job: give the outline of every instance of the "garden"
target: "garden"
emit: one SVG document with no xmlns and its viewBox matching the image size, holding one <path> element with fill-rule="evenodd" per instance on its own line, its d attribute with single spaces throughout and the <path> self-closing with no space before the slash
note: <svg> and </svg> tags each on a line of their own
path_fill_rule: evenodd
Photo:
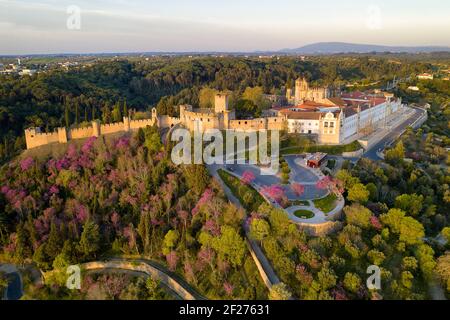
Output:
<svg viewBox="0 0 450 320">
<path fill-rule="evenodd" d="M 315 216 L 314 213 L 308 210 L 298 210 L 294 212 L 294 214 L 297 218 L 304 219 L 310 219 L 314 217 Z"/>
</svg>

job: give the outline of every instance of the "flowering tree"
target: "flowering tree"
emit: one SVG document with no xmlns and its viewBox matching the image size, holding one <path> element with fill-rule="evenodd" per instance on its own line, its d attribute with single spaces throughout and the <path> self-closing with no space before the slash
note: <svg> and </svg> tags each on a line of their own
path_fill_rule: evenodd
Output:
<svg viewBox="0 0 450 320">
<path fill-rule="evenodd" d="M 215 220 L 211 219 L 210 219 L 205 222 L 203 229 L 211 234 L 211 235 L 216 236 L 221 236 L 219 235 L 221 234 L 220 227 Z"/>
<path fill-rule="evenodd" d="M 213 270 L 214 270 L 213 262 L 215 255 L 214 251 L 210 248 L 202 248 L 198 253 L 197 255 L 198 259 L 197 265 L 199 269 L 203 269 L 203 268 L 206 264 L 210 266 L 212 271 Z"/>
<path fill-rule="evenodd" d="M 279 185 L 273 185 L 271 186 L 265 187 L 262 189 L 262 193 L 266 196 L 272 199 L 278 203 L 281 204 L 285 199 L 286 201 L 286 195 L 284 189 Z"/>
<path fill-rule="evenodd" d="M 241 182 L 247 185 L 251 184 L 256 178 L 253 172 L 248 170 L 242 174 Z"/>
<path fill-rule="evenodd" d="M 23 171 L 27 171 L 34 165 L 34 161 L 33 158 L 29 157 L 20 162 L 20 166 L 22 170 Z"/>
<path fill-rule="evenodd" d="M 223 286 L 224 286 L 224 290 L 225 292 L 228 296 L 232 296 L 233 295 L 234 287 L 233 285 L 228 282 L 225 282 Z"/>
<path fill-rule="evenodd" d="M 370 219 L 370 222 L 373 227 L 377 230 L 381 230 L 382 229 L 382 225 L 378 218 L 376 216 L 372 216 Z"/>
<path fill-rule="evenodd" d="M 321 190 L 325 190 L 327 189 L 332 192 L 336 194 L 341 194 L 344 192 L 343 183 L 338 179 L 333 179 L 335 178 L 329 176 L 325 176 L 325 177 L 319 180 L 316 184 L 316 188 Z"/>
<path fill-rule="evenodd" d="M 197 281 L 193 265 L 192 264 L 189 260 L 185 260 L 184 267 L 184 271 L 186 279 L 190 282 L 195 284 Z"/>
<path fill-rule="evenodd" d="M 214 196 L 214 192 L 210 189 L 206 189 L 201 197 L 192 211 L 192 215 L 195 216 L 198 214 L 203 205 L 207 204 L 213 197 Z"/>
<path fill-rule="evenodd" d="M 325 176 L 325 177 L 319 180 L 316 184 L 316 188 L 322 190 L 329 189 L 332 183 L 332 178 L 328 177 L 330 176 Z"/>
<path fill-rule="evenodd" d="M 291 188 L 294 193 L 297 197 L 299 197 L 303 195 L 305 191 L 305 187 L 302 185 L 298 183 L 293 183 L 291 186 Z"/>
<path fill-rule="evenodd" d="M 166 254 L 166 260 L 168 264 L 169 270 L 173 272 L 176 270 L 178 262 L 178 256 L 176 252 L 175 251 L 171 251 L 167 256 Z"/>
</svg>

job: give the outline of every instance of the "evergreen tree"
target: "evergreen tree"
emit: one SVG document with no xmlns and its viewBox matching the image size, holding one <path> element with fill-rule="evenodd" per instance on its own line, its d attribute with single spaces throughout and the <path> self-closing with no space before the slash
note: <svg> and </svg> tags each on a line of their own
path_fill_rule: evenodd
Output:
<svg viewBox="0 0 450 320">
<path fill-rule="evenodd" d="M 92 120 L 96 120 L 97 118 L 96 112 L 96 108 L 93 104 L 92 106 L 91 115 Z"/>
<path fill-rule="evenodd" d="M 122 116 L 120 108 L 120 102 L 116 103 L 112 112 L 112 118 L 114 122 L 118 122 L 122 121 Z"/>
<path fill-rule="evenodd" d="M 84 121 L 87 122 L 88 122 L 88 112 L 87 108 L 88 110 L 87 106 L 85 106 L 84 111 Z"/>
<path fill-rule="evenodd" d="M 129 115 L 127 104 L 126 98 L 125 100 L 124 98 L 123 105 L 123 115 L 124 117 L 128 117 Z"/>
<path fill-rule="evenodd" d="M 111 113 L 109 103 L 106 103 L 102 109 L 102 119 L 105 124 L 111 123 Z"/>
<path fill-rule="evenodd" d="M 83 228 L 79 245 L 79 250 L 81 254 L 85 260 L 95 259 L 98 252 L 100 248 L 100 234 L 98 225 L 89 219 L 85 224 Z"/>
<path fill-rule="evenodd" d="M 79 123 L 79 105 L 78 101 L 75 101 L 75 124 L 78 125 Z"/>
<path fill-rule="evenodd" d="M 65 114 L 64 112 L 65 118 L 65 125 L 66 127 L 70 127 L 70 117 L 69 108 L 67 102 L 65 104 Z"/>
<path fill-rule="evenodd" d="M 22 223 L 21 223 L 17 226 L 16 237 L 17 235 L 16 241 L 16 245 L 14 253 L 14 258 L 17 263 L 22 264 L 27 257 L 30 257 L 31 253 L 30 247 L 29 247 L 27 242 L 28 236 L 24 227 Z"/>
<path fill-rule="evenodd" d="M 49 258 L 52 262 L 59 253 L 60 253 L 62 246 L 62 241 L 58 227 L 55 222 L 56 221 L 52 221 L 51 224 L 50 228 L 50 232 L 47 242 L 46 240 L 45 253 Z"/>
</svg>

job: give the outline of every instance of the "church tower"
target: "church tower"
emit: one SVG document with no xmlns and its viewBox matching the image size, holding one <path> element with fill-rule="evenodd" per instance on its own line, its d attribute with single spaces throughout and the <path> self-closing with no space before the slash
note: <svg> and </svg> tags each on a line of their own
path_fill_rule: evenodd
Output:
<svg viewBox="0 0 450 320">
<path fill-rule="evenodd" d="M 306 101 L 312 101 L 320 103 L 325 103 L 327 99 L 331 97 L 330 90 L 328 87 L 315 87 L 311 88 L 307 80 L 303 77 L 296 80 L 295 91 L 295 104 L 299 105 Z"/>
<path fill-rule="evenodd" d="M 305 77 L 302 78 L 298 78 L 295 83 L 295 104 L 300 104 L 304 102 L 304 101 L 308 99 L 309 85 Z"/>
</svg>

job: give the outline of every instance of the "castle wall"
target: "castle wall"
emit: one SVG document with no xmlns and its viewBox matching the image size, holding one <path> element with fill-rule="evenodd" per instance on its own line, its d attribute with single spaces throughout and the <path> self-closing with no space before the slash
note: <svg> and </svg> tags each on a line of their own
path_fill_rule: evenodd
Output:
<svg viewBox="0 0 450 320">
<path fill-rule="evenodd" d="M 217 129 L 222 129 L 223 125 L 221 120 L 221 116 L 211 112 L 205 113 L 207 112 L 184 111 L 182 119 L 178 119 L 178 122 L 180 122 L 189 130 L 194 132 L 196 124 L 197 122 L 202 130 Z"/>
<path fill-rule="evenodd" d="M 70 129 L 68 130 L 68 134 L 67 136 L 68 140 L 80 139 L 92 137 L 94 135 L 93 132 L 93 127 L 91 126 L 89 127 L 84 128 Z"/>
<path fill-rule="evenodd" d="M 34 148 L 52 143 L 66 143 L 71 140 L 83 139 L 95 136 L 96 137 L 104 135 L 123 132 L 127 132 L 131 130 L 138 130 L 139 128 L 143 128 L 154 125 L 159 120 L 163 127 L 170 127 L 180 122 L 178 118 L 164 116 L 159 119 L 156 118 L 141 120 L 131 120 L 125 117 L 123 122 L 108 124 L 101 124 L 97 121 L 93 121 L 90 127 L 72 129 L 60 128 L 55 132 L 51 133 L 41 133 L 39 129 L 33 128 L 25 130 L 27 149 Z"/>
<path fill-rule="evenodd" d="M 29 149 L 34 148 L 53 143 L 58 143 L 59 141 L 59 137 L 58 132 L 46 133 L 41 133 L 31 129 L 26 131 L 26 141 L 27 149 Z"/>
<path fill-rule="evenodd" d="M 137 130 L 141 128 L 144 128 L 148 126 L 152 126 L 156 123 L 155 119 L 144 119 L 142 120 L 131 120 L 130 123 L 130 129 L 133 130 Z"/>
<path fill-rule="evenodd" d="M 287 127 L 287 118 L 285 117 L 268 117 L 267 120 L 267 129 L 270 130 L 285 130 Z"/>
<path fill-rule="evenodd" d="M 124 130 L 124 124 L 125 123 L 121 122 L 120 123 L 106 124 L 100 126 L 100 129 L 101 135 L 116 133 L 126 131 L 128 130 Z"/>
<path fill-rule="evenodd" d="M 161 128 L 170 128 L 180 123 L 180 118 L 173 117 L 167 116 L 163 115 L 165 116 L 160 116 L 158 122 L 158 126 Z"/>
<path fill-rule="evenodd" d="M 283 130 L 286 126 L 284 117 L 269 117 L 265 118 L 260 118 L 248 120 L 229 120 L 229 129 L 238 130 L 236 129 L 245 130 Z"/>
<path fill-rule="evenodd" d="M 259 119 L 247 120 L 230 120 L 229 123 L 229 129 L 238 130 L 262 130 L 267 129 L 267 123 L 266 119 L 260 118 Z"/>
</svg>

